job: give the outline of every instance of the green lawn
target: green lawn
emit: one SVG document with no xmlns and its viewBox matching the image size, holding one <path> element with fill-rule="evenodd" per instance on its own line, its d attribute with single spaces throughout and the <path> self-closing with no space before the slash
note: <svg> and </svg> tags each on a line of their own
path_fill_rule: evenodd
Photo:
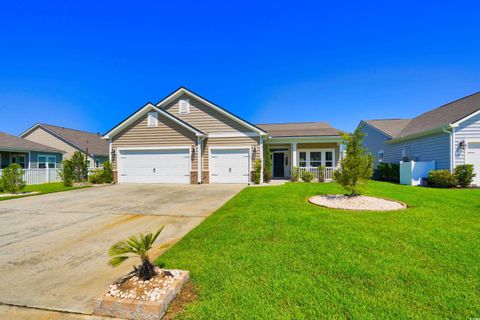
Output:
<svg viewBox="0 0 480 320">
<path fill-rule="evenodd" d="M 334 183 L 314 184 L 296 183 L 273 187 L 246 188 L 156 261 L 165 263 L 166 267 L 190 270 L 197 297 L 178 317 L 182 319 L 314 319 L 337 318 L 362 319 L 425 319 L 448 318 L 467 319 L 480 317 L 480 190 L 444 190 L 402 186 L 386 183 L 372 182 L 366 194 L 400 200 L 410 205 L 408 210 L 389 212 L 355 212 L 327 209 L 307 204 L 307 197 L 321 193 L 342 193 Z"/>
<path fill-rule="evenodd" d="M 27 185 L 23 191 L 21 192 L 39 192 L 39 193 L 31 195 L 18 196 L 8 197 L 0 197 L 0 201 L 19 198 L 37 195 L 44 194 L 59 192 L 72 190 L 76 189 L 85 188 L 85 186 L 77 187 L 71 186 L 73 187 L 65 187 L 61 182 L 59 183 L 50 183 L 34 185 Z"/>
</svg>

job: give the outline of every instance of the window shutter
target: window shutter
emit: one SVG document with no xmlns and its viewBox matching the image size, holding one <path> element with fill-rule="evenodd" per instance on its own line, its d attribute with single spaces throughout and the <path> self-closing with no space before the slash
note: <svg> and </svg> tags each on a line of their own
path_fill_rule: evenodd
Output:
<svg viewBox="0 0 480 320">
<path fill-rule="evenodd" d="M 190 103 L 188 99 L 183 99 L 179 100 L 179 113 L 182 114 L 188 114 L 190 110 Z"/>
<path fill-rule="evenodd" d="M 158 113 L 156 112 L 149 112 L 148 115 L 147 122 L 147 126 L 150 127 L 157 127 L 158 125 Z"/>
</svg>

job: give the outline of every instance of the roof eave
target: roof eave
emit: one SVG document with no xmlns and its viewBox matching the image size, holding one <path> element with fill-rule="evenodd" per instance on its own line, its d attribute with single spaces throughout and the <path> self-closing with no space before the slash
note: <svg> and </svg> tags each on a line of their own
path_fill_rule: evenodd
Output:
<svg viewBox="0 0 480 320">
<path fill-rule="evenodd" d="M 386 141 L 385 143 L 390 144 L 416 139 L 427 136 L 437 133 L 443 132 L 445 128 L 446 129 L 447 129 L 451 128 L 450 124 L 446 124 L 448 125 L 444 125 L 428 130 L 409 135 L 396 137 L 392 139 Z"/>
</svg>

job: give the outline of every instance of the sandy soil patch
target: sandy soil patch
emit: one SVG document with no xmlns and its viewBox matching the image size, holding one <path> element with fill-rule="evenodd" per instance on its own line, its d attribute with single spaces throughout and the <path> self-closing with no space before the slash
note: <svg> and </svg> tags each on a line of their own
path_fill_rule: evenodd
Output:
<svg viewBox="0 0 480 320">
<path fill-rule="evenodd" d="M 400 202 L 379 198 L 367 196 L 363 196 L 327 195 L 319 195 L 310 197 L 309 202 L 313 204 L 330 208 L 350 210 L 373 211 L 388 211 L 406 209 L 406 205 Z"/>
</svg>

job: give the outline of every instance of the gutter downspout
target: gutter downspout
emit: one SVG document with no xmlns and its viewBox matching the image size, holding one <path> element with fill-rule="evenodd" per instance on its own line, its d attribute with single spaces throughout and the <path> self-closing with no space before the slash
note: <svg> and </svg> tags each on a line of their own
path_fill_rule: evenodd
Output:
<svg viewBox="0 0 480 320">
<path fill-rule="evenodd" d="M 453 172 L 453 162 L 454 158 L 453 147 L 453 139 L 454 135 L 453 132 L 454 128 L 452 128 L 452 131 L 448 130 L 447 127 L 443 127 L 442 130 L 445 134 L 446 133 L 450 135 L 449 144 L 449 151 L 450 161 L 449 168 L 450 172 Z"/>
<path fill-rule="evenodd" d="M 197 143 L 198 150 L 197 155 L 198 159 L 197 160 L 197 183 L 200 184 L 203 182 L 202 179 L 202 168 L 203 164 L 202 160 L 203 154 L 202 155 L 203 143 L 204 137 L 198 136 Z"/>
</svg>

